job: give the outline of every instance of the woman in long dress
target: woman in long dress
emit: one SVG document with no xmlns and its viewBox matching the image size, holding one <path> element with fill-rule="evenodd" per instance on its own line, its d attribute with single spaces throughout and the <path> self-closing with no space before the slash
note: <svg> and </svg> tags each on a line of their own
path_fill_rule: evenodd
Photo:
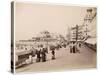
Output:
<svg viewBox="0 0 100 75">
<path fill-rule="evenodd" d="M 36 62 L 40 62 L 41 60 L 41 49 L 38 47 L 36 51 L 36 53 L 37 57 Z"/>
</svg>

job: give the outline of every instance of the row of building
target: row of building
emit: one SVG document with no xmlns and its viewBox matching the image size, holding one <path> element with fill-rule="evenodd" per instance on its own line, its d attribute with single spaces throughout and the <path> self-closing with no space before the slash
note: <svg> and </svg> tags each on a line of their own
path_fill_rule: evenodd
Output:
<svg viewBox="0 0 100 75">
<path fill-rule="evenodd" d="M 75 27 L 71 27 L 70 30 L 70 40 L 73 41 L 77 41 L 75 40 L 80 41 L 85 41 L 89 39 L 87 38 L 91 39 L 89 38 L 95 38 L 96 40 L 96 16 L 97 12 L 96 14 L 96 8 L 90 8 L 92 9 L 87 9 L 86 13 L 87 11 L 87 13 L 85 17 L 83 19 L 83 23 L 80 25 L 76 25 Z M 92 41 L 91 42 L 92 44 Z"/>
<path fill-rule="evenodd" d="M 69 33 L 68 33 L 67 37 L 70 43 L 71 40 L 72 41 L 79 41 L 83 42 L 92 46 L 95 46 L 96 49 L 96 22 L 97 18 L 96 17 L 97 13 L 96 10 L 98 9 L 94 8 L 90 8 L 86 10 L 86 15 L 83 19 L 83 23 L 80 25 L 77 24 L 77 25 L 68 29 Z"/>
</svg>

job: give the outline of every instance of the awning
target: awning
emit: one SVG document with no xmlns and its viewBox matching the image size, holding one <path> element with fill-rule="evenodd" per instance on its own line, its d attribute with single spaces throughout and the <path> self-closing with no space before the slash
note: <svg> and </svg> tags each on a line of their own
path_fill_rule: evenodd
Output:
<svg viewBox="0 0 100 75">
<path fill-rule="evenodd" d="M 89 38 L 84 42 L 91 44 L 96 44 L 96 38 Z"/>
<path fill-rule="evenodd" d="M 32 52 L 32 50 L 16 50 L 16 55 L 21 55 L 28 54 Z"/>
</svg>

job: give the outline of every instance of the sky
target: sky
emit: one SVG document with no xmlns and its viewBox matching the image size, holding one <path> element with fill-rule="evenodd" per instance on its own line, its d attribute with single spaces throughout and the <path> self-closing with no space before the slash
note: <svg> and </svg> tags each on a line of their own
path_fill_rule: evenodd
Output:
<svg viewBox="0 0 100 75">
<path fill-rule="evenodd" d="M 30 39 L 38 34 L 42 31 L 46 30 L 52 33 L 57 33 L 61 34 L 65 36 L 66 35 L 68 31 L 67 32 L 68 27 L 71 27 L 77 25 L 75 24 L 81 25 L 83 22 L 83 20 L 86 14 L 86 10 L 88 7 L 73 6 L 61 5 L 45 4 L 41 4 L 25 3 L 16 3 L 15 8 L 15 33 L 16 41 L 21 40 Z"/>
</svg>

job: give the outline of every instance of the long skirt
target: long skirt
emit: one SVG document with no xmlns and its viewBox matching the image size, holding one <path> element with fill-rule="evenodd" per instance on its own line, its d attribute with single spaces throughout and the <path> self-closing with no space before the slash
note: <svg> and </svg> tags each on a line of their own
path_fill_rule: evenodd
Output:
<svg viewBox="0 0 100 75">
<path fill-rule="evenodd" d="M 75 53 L 75 46 L 73 46 L 73 53 Z"/>
<path fill-rule="evenodd" d="M 42 55 L 42 62 L 45 62 L 46 60 L 46 55 Z"/>
<path fill-rule="evenodd" d="M 40 62 L 41 61 L 41 57 L 40 57 L 36 59 L 36 62 Z"/>
<path fill-rule="evenodd" d="M 55 55 L 52 55 L 52 60 L 54 60 L 55 59 Z"/>
<path fill-rule="evenodd" d="M 71 46 L 70 49 L 70 53 L 72 53 L 73 48 Z"/>
</svg>

